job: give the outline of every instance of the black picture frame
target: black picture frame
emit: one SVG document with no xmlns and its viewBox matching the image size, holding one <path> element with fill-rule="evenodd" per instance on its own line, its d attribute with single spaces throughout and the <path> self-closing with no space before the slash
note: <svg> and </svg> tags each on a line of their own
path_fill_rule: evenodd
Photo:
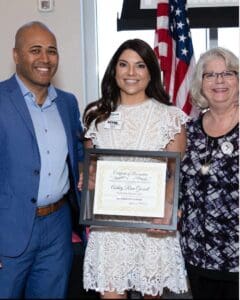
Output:
<svg viewBox="0 0 240 300">
<path fill-rule="evenodd" d="M 180 152 L 156 151 L 150 151 L 110 149 L 94 149 L 86 149 L 83 167 L 83 185 L 80 209 L 80 214 L 79 223 L 85 225 L 91 226 L 132 228 L 151 229 L 169 230 L 173 231 L 177 229 L 177 216 L 179 192 L 180 161 Z M 131 217 L 123 218 L 123 220 L 117 216 L 112 216 L 104 215 L 104 218 L 100 218 L 93 213 L 95 189 L 89 190 L 88 186 L 89 172 L 89 167 L 92 160 L 96 161 L 102 159 L 104 156 L 104 160 L 113 159 L 118 160 L 118 157 L 122 159 L 136 158 L 150 160 L 154 160 L 157 164 L 157 161 L 163 161 L 163 160 L 174 163 L 174 171 L 172 203 L 171 207 L 172 207 L 171 221 L 167 224 L 161 224 L 151 223 L 154 217 L 150 218 L 148 217 L 144 222 L 136 220 L 132 223 Z"/>
</svg>

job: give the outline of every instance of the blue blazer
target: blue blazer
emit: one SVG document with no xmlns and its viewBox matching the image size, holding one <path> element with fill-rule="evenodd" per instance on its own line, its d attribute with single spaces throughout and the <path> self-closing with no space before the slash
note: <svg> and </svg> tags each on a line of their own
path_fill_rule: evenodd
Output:
<svg viewBox="0 0 240 300">
<path fill-rule="evenodd" d="M 14 257 L 20 255 L 25 249 L 29 241 L 34 221 L 39 184 L 39 171 L 41 167 L 41 161 L 37 142 L 32 121 L 25 101 L 14 75 L 11 78 L 0 83 L 0 255 Z M 80 120 L 80 115 L 76 98 L 72 94 L 56 89 L 57 93 L 56 103 L 66 132 L 69 153 L 68 160 L 72 184 L 76 199 L 80 202 L 80 195 L 77 189 L 77 184 L 79 175 L 78 166 L 78 162 L 83 159 L 83 148 L 80 138 L 82 131 Z"/>
</svg>

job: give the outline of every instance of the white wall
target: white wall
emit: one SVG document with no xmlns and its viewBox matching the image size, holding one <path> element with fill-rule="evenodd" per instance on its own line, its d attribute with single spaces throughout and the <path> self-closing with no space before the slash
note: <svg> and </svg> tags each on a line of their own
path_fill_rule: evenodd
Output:
<svg viewBox="0 0 240 300">
<path fill-rule="evenodd" d="M 80 8 L 83 0 L 55 0 L 54 10 L 50 12 L 42 12 L 38 11 L 38 0 L 0 0 L 0 81 L 9 77 L 15 70 L 15 66 L 12 57 L 12 49 L 14 45 L 14 39 L 16 31 L 20 26 L 29 21 L 38 20 L 45 23 L 53 31 L 57 38 L 60 57 L 59 69 L 54 79 L 56 86 L 67 91 L 74 93 L 78 99 L 81 113 L 87 102 L 86 97 L 84 74 L 83 57 L 84 48 L 82 44 L 84 40 L 81 30 L 81 13 Z"/>
</svg>

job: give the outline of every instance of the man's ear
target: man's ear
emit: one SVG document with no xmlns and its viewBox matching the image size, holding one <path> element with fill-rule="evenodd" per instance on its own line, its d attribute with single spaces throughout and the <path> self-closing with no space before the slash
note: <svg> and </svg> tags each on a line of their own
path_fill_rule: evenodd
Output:
<svg viewBox="0 0 240 300">
<path fill-rule="evenodd" d="M 16 48 L 13 48 L 12 52 L 14 61 L 17 66 L 18 63 L 18 59 L 19 57 L 18 52 Z"/>
</svg>

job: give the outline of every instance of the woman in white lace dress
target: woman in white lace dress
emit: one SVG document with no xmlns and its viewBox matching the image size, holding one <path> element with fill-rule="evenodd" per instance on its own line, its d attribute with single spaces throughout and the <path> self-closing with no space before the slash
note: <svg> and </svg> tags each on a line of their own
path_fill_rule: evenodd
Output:
<svg viewBox="0 0 240 300">
<path fill-rule="evenodd" d="M 158 150 L 174 151 L 183 153 L 185 149 L 185 129 L 184 125 L 188 117 L 179 109 L 169 104 L 169 98 L 162 86 L 158 61 L 151 47 L 143 41 L 138 39 L 133 39 L 125 42 L 121 45 L 113 56 L 106 70 L 102 83 L 102 96 L 99 100 L 88 105 L 85 110 L 84 117 L 86 147 L 90 147 L 114 149 L 143 150 L 160 151 Z M 98 228 L 94 227 L 90 231 L 84 262 L 84 288 L 87 290 L 91 289 L 99 292 L 102 298 L 122 299 L 126 298 L 126 292 L 130 290 L 138 291 L 146 297 L 158 297 L 162 294 L 165 287 L 176 293 L 186 292 L 187 288 L 186 275 L 177 233 L 160 232 L 154 233 L 148 230 L 113 228 L 105 227 Z M 81 190 L 82 184 L 78 183 Z"/>
</svg>

